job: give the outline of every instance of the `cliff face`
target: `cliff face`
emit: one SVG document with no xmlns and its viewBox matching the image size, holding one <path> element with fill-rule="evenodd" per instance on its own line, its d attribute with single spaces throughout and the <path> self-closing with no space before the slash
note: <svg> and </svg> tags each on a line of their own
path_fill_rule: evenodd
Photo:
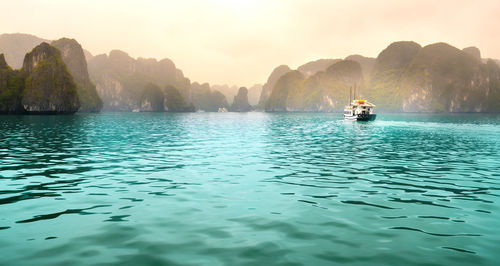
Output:
<svg viewBox="0 0 500 266">
<path fill-rule="evenodd" d="M 391 44 L 379 54 L 375 62 L 371 75 L 367 78 L 369 82 L 365 90 L 361 91 L 361 96 L 365 97 L 377 105 L 377 110 L 382 111 L 402 111 L 401 105 L 404 94 L 400 89 L 401 78 L 406 69 L 421 48 L 421 46 L 414 42 L 403 41 L 399 42 L 395 42 Z"/>
<path fill-rule="evenodd" d="M 370 77 L 374 67 L 376 59 L 374 58 L 369 57 L 365 57 L 361 55 L 356 55 L 351 55 L 345 58 L 345 60 L 349 60 L 358 62 L 360 64 L 364 78 L 365 77 L 366 80 L 366 78 Z"/>
<path fill-rule="evenodd" d="M 226 97 L 219 91 L 211 90 L 209 83 L 200 84 L 195 82 L 191 84 L 192 96 L 192 103 L 197 109 L 202 110 L 209 112 L 217 112 L 219 108 L 229 108 Z"/>
<path fill-rule="evenodd" d="M 182 95 L 175 87 L 171 86 L 166 86 L 164 93 L 165 91 L 164 109 L 170 112 L 191 112 L 195 111 L 195 107 L 191 104 L 186 103 L 183 96 Z"/>
<path fill-rule="evenodd" d="M 76 85 L 64 62 L 58 49 L 44 42 L 37 46 L 29 53 L 25 57 L 22 69 L 25 78 L 25 87 L 23 92 L 22 103 L 25 110 L 29 113 L 75 113 L 80 107 Z"/>
<path fill-rule="evenodd" d="M 244 87 L 241 87 L 238 92 L 238 93 L 234 98 L 233 103 L 230 108 L 230 111 L 237 112 L 246 112 L 251 111 L 252 108 L 249 103 L 248 98 L 248 89 Z"/>
<path fill-rule="evenodd" d="M 24 111 L 23 107 L 21 103 L 22 97 L 22 93 L 24 89 L 24 77 L 20 71 L 12 70 L 7 64 L 5 59 L 4 54 L 0 54 L 0 113 L 23 113 Z"/>
<path fill-rule="evenodd" d="M 87 62 L 85 58 L 84 52 L 80 44 L 74 39 L 63 38 L 51 43 L 54 46 L 60 50 L 62 55 L 63 60 L 67 66 L 69 71 L 73 77 L 74 80 L 77 85 L 77 89 L 81 105 L 79 111 L 84 112 L 99 112 L 102 108 L 103 104 L 101 99 L 97 92 L 96 87 L 90 80 L 88 71 Z"/>
<path fill-rule="evenodd" d="M 500 75 L 499 68 L 492 62 L 482 63 L 478 55 L 479 51 L 473 52 L 463 51 L 444 43 L 437 43 L 422 48 L 409 65 L 401 79 L 401 90 L 404 96 L 402 103 L 402 110 L 408 112 L 483 112 L 498 111 L 494 105 L 498 98 L 500 91 Z"/>
<path fill-rule="evenodd" d="M 330 66 L 342 60 L 340 59 L 320 59 L 318 60 L 309 62 L 298 67 L 297 70 L 301 72 L 305 77 L 308 77 L 313 75 L 320 71 L 324 71 Z"/>
<path fill-rule="evenodd" d="M 148 83 L 156 84 L 160 87 L 173 86 L 178 89 L 182 96 L 186 100 L 191 99 L 191 88 L 189 79 L 185 78 L 181 70 L 177 69 L 172 61 L 168 59 L 161 60 L 140 58 L 134 59 L 124 52 L 116 50 L 112 50 L 109 55 L 99 55 L 94 57 L 88 62 L 88 66 L 90 77 L 96 84 L 96 88 L 103 101 L 103 110 L 116 110 L 129 111 L 139 107 L 137 105 L 142 95 L 142 92 Z"/>
<path fill-rule="evenodd" d="M 492 60 L 482 64 L 480 57 L 480 52 L 476 47 L 471 47 L 460 50 L 446 43 L 440 43 L 432 44 L 422 48 L 412 42 L 401 42 L 392 44 L 379 55 L 368 86 L 364 95 L 377 105 L 377 110 L 388 111 L 419 112 L 497 112 L 496 102 L 500 99 L 498 93 L 500 89 L 498 67 Z"/>
<path fill-rule="evenodd" d="M 138 105 L 140 106 L 140 111 L 145 112 L 160 112 L 165 110 L 164 105 L 164 94 L 160 88 L 156 85 L 151 83 L 148 83 L 144 89 L 140 98 L 140 101 Z"/>
<path fill-rule="evenodd" d="M 305 77 L 300 71 L 293 71 L 286 74 L 281 77 L 276 84 L 269 99 L 266 103 L 266 111 L 340 111 L 348 101 L 350 88 L 357 87 L 359 90 L 363 85 L 363 76 L 360 64 L 357 62 L 349 60 L 341 60 L 326 69 L 326 71 L 321 71 L 309 77 Z"/>
<path fill-rule="evenodd" d="M 289 67 L 285 65 L 281 65 L 274 69 L 270 75 L 266 83 L 263 85 L 259 101 L 259 104 L 258 104 L 261 108 L 265 106 L 267 101 L 271 94 L 274 87 L 278 80 L 279 79 L 285 74 L 291 71 Z"/>
<path fill-rule="evenodd" d="M 299 70 L 295 70 L 285 74 L 278 79 L 268 99 L 265 104 L 265 110 L 269 112 L 282 112 L 290 110 L 289 105 L 290 99 L 295 94 L 299 93 L 303 85 L 305 78 L 303 74 Z"/>
</svg>

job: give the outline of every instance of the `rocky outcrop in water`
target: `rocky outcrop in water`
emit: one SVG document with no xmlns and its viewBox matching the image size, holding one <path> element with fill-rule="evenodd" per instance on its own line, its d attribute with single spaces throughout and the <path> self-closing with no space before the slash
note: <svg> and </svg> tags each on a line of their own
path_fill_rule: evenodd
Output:
<svg viewBox="0 0 500 266">
<path fill-rule="evenodd" d="M 363 87 L 363 76 L 360 64 L 357 62 L 349 60 L 341 60 L 331 66 L 325 71 L 321 71 L 309 77 L 305 77 L 300 71 L 293 71 L 284 75 L 279 79 L 274 88 L 271 95 L 266 103 L 265 110 L 274 112 L 293 111 L 322 111 L 327 112 L 341 110 L 348 101 L 349 97 L 349 88 L 359 87 Z"/>
<path fill-rule="evenodd" d="M 0 113 L 4 114 L 9 113 L 22 113 L 24 109 L 21 103 L 22 97 L 22 93 L 24 89 L 24 78 L 21 72 L 16 70 L 12 70 L 6 62 L 4 54 L 0 54 Z"/>
<path fill-rule="evenodd" d="M 168 59 L 163 59 L 159 61 L 155 59 L 133 58 L 123 51 L 115 50 L 110 52 L 109 56 L 104 54 L 93 57 L 88 63 L 89 72 L 91 79 L 95 82 L 97 90 L 103 101 L 103 110 L 126 111 L 130 111 L 137 108 L 143 91 L 147 84 L 151 83 L 156 84 L 161 88 L 168 86 L 173 86 L 178 89 L 184 99 L 187 100 L 191 98 L 191 88 L 189 79 L 185 78 L 181 70 L 177 69 L 172 61 Z"/>
<path fill-rule="evenodd" d="M 238 93 L 234 98 L 233 102 L 230 108 L 230 111 L 235 112 L 247 112 L 252 110 L 252 108 L 248 100 L 248 89 L 244 87 L 241 87 L 238 92 Z"/>
<path fill-rule="evenodd" d="M 80 104 L 77 91 L 77 87 L 62 58 L 60 51 L 47 43 L 43 42 L 26 55 L 23 64 L 22 71 L 25 78 L 25 87 L 23 91 L 22 104 L 26 112 L 31 113 L 74 113 L 80 108 Z"/>
<path fill-rule="evenodd" d="M 211 90 L 210 84 L 206 83 L 200 84 L 196 82 L 191 84 L 192 96 L 192 102 L 195 107 L 199 110 L 210 112 L 217 112 L 219 108 L 224 108 L 228 109 L 229 107 L 227 100 L 223 94 L 219 91 Z"/>
<path fill-rule="evenodd" d="M 498 66 L 492 61 L 483 64 L 477 54 L 463 51 L 444 43 L 437 43 L 422 48 L 405 71 L 401 79 L 400 89 L 403 97 L 402 102 L 402 110 L 406 112 L 500 112 L 498 101 L 500 101 L 500 71 Z"/>
<path fill-rule="evenodd" d="M 140 112 L 160 112 L 165 110 L 164 105 L 164 93 L 156 84 L 148 83 L 144 89 L 140 98 L 139 106 Z"/>
<path fill-rule="evenodd" d="M 266 83 L 263 85 L 258 105 L 262 108 L 265 106 L 267 101 L 271 94 L 274 87 L 279 79 L 285 74 L 291 71 L 289 67 L 285 65 L 282 65 L 275 68 L 270 75 Z"/>
<path fill-rule="evenodd" d="M 475 47 L 469 47 L 461 50 L 444 43 L 438 43 L 422 47 L 413 41 L 394 42 L 381 52 L 376 59 L 368 58 L 357 55 L 347 57 L 346 59 L 331 66 L 325 71 L 321 71 L 309 76 L 302 73 L 293 71 L 281 76 L 275 84 L 265 106 L 265 111 L 341 111 L 348 101 L 350 88 L 357 88 L 358 96 L 367 98 L 376 104 L 378 111 L 415 112 L 500 112 L 500 68 L 496 61 L 481 59 L 480 51 Z"/>
<path fill-rule="evenodd" d="M 61 51 L 62 57 L 77 86 L 78 95 L 81 105 L 79 111 L 84 112 L 99 112 L 102 108 L 103 104 L 101 99 L 97 92 L 96 87 L 90 80 L 88 71 L 87 62 L 81 45 L 74 39 L 63 38 L 51 43 L 51 45 L 56 47 Z"/>
<path fill-rule="evenodd" d="M 171 86 L 166 86 L 164 93 L 165 93 L 164 108 L 166 110 L 170 112 L 193 112 L 195 111 L 195 107 L 192 103 L 190 104 L 187 103 L 182 95 L 175 87 Z"/>
</svg>

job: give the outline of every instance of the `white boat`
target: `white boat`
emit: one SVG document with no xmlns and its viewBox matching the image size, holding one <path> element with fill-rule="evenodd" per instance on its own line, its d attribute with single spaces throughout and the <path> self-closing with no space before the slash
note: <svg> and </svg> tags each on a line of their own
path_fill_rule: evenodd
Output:
<svg viewBox="0 0 500 266">
<path fill-rule="evenodd" d="M 375 108 L 375 105 L 371 103 L 366 100 L 361 99 L 357 99 L 356 94 L 356 85 L 354 91 L 354 99 L 351 101 L 352 88 L 351 88 L 349 100 L 350 101 L 349 105 L 345 106 L 343 115 L 344 119 L 350 121 L 372 121 L 376 119 L 376 114 L 373 113 L 373 109 Z"/>
<path fill-rule="evenodd" d="M 376 114 L 373 113 L 373 108 L 374 110 L 375 105 L 365 100 L 355 99 L 349 105 L 345 107 L 343 116 L 344 120 L 357 121 L 372 121 L 376 119 Z"/>
<path fill-rule="evenodd" d="M 224 107 L 222 107 L 218 109 L 218 112 L 228 112 L 228 110 Z"/>
<path fill-rule="evenodd" d="M 140 112 L 140 109 L 133 109 L 132 112 Z"/>
</svg>

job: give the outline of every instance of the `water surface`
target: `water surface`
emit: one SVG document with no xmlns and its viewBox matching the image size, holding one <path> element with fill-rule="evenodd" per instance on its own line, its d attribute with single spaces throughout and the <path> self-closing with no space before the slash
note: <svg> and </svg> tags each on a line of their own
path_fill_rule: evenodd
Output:
<svg viewBox="0 0 500 266">
<path fill-rule="evenodd" d="M 339 114 L 198 113 L 186 114 L 151 113 L 104 113 L 67 116 L 0 116 L 0 265 L 127 265 L 318 265 L 335 264 L 376 265 L 495 265 L 500 259 L 500 115 L 379 115 L 377 121 L 365 123 L 344 122 Z"/>
</svg>

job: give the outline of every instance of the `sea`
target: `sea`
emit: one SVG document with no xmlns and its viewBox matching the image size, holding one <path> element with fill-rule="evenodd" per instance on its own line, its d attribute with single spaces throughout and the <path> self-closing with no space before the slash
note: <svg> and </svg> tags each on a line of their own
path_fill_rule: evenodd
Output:
<svg viewBox="0 0 500 266">
<path fill-rule="evenodd" d="M 100 114 L 0 116 L 0 265 L 322 265 L 500 265 L 500 114 L 379 114 L 375 122 L 345 122 L 339 113 L 105 113 Z"/>
</svg>

